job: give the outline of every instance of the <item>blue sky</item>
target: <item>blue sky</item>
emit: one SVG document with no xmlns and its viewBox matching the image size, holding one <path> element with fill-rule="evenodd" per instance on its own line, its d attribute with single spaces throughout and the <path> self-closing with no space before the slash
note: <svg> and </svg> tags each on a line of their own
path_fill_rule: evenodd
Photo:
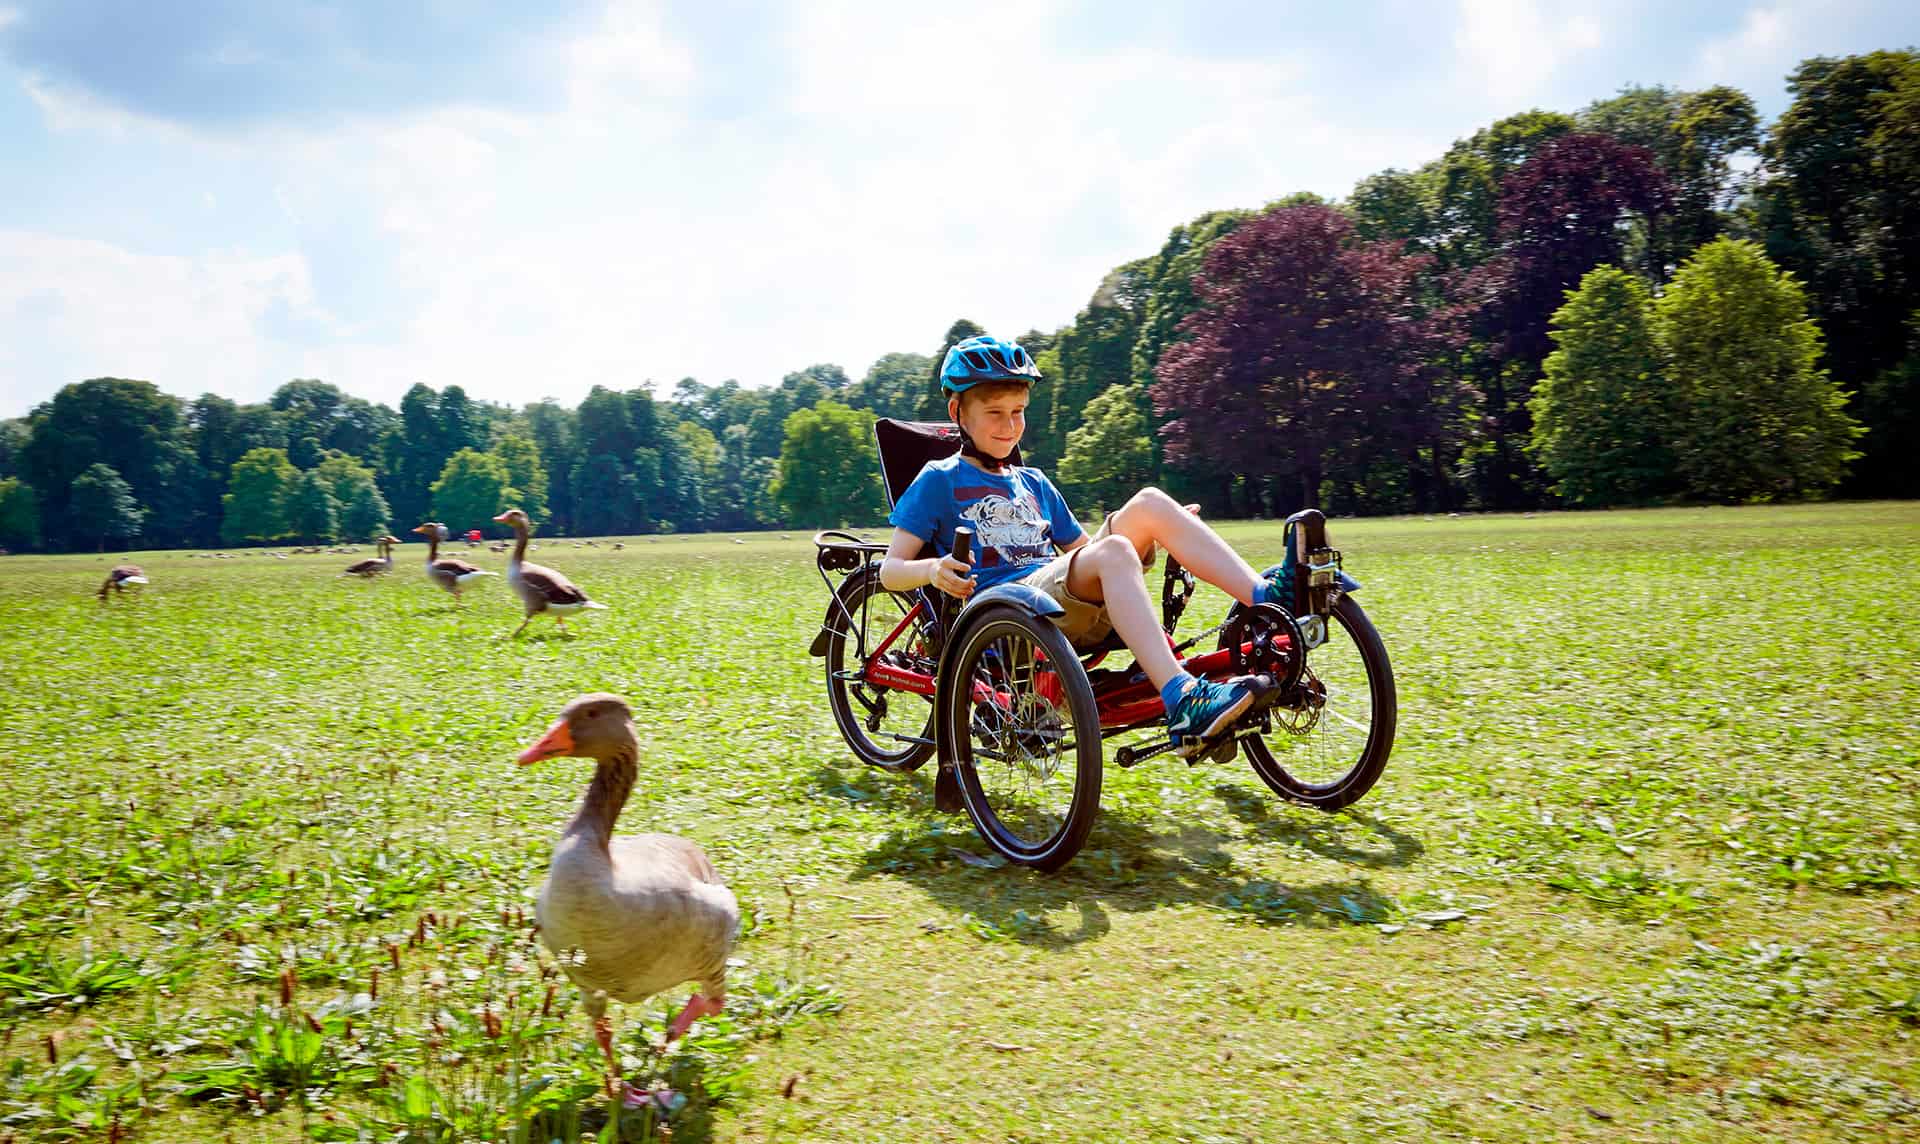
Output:
<svg viewBox="0 0 1920 1144">
<path fill-rule="evenodd" d="M 71 380 L 107 375 L 147 378 L 171 393 L 259 400 L 290 377 L 318 377 L 390 404 L 416 380 L 518 405 L 547 395 L 575 403 L 592 384 L 669 386 L 682 376 L 765 384 L 813 362 L 837 362 L 856 375 L 889 350 L 931 351 L 952 319 L 966 315 L 1002 333 L 1069 322 L 1111 267 L 1156 249 L 1168 229 L 1207 209 L 1256 205 L 1299 189 L 1337 197 L 1377 169 L 1417 166 L 1479 126 L 1531 106 L 1572 111 L 1627 84 L 1739 85 L 1769 117 L 1785 107 L 1784 76 L 1799 59 L 1920 43 L 1920 7 L 1907 0 L 1307 2 L 740 3 L 649 0 L 544 3 L 305 3 L 0 0 L 0 416 L 18 416 Z"/>
</svg>

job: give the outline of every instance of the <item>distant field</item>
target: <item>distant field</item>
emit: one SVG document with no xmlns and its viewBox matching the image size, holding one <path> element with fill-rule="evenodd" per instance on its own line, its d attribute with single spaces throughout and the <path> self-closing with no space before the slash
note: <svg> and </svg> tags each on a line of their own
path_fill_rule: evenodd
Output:
<svg viewBox="0 0 1920 1144">
<path fill-rule="evenodd" d="M 704 844 L 750 909 L 729 1009 L 663 1057 L 648 1050 L 684 991 L 620 1014 L 631 1068 L 687 1095 L 673 1140 L 1874 1140 L 1920 1132 L 1920 503 L 1334 521 L 1334 536 L 1393 657 L 1401 699 L 1400 739 L 1384 779 L 1352 812 L 1334 817 L 1278 804 L 1245 766 L 1109 768 L 1101 820 L 1081 857 L 1056 877 L 993 866 L 965 818 L 932 813 L 931 769 L 907 779 L 859 768 L 837 738 L 809 643 L 825 605 L 804 533 L 547 543 L 539 553 L 613 608 L 503 642 L 520 617 L 502 581 L 484 581 L 461 610 L 420 575 L 424 546 L 406 545 L 383 581 L 337 580 L 345 556 L 134 554 L 154 581 L 137 598 L 93 599 L 112 556 L 0 558 L 0 1138 L 178 1140 L 576 1139 L 605 1122 L 597 1055 L 576 998 L 533 946 L 527 923 L 549 849 L 591 773 L 582 759 L 518 768 L 512 758 L 578 692 L 611 689 L 635 701 L 644 747 L 625 828 L 676 830 Z M 1234 522 L 1223 531 L 1258 564 L 1277 558 L 1277 525 Z M 1187 614 L 1197 633 L 1225 608 L 1211 590 Z"/>
</svg>

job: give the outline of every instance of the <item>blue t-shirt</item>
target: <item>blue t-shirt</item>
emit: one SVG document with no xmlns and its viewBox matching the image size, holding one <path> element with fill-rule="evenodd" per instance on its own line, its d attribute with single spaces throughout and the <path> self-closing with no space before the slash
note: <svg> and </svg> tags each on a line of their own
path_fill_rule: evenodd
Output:
<svg viewBox="0 0 1920 1144">
<path fill-rule="evenodd" d="M 1000 475 L 986 472 L 956 455 L 926 464 L 894 506 L 889 523 L 931 543 L 937 555 L 951 552 L 954 529 L 965 524 L 974 531 L 973 574 L 980 590 L 1020 578 L 1055 558 L 1055 545 L 1071 544 L 1085 533 L 1058 491 L 1038 468 L 1008 466 Z"/>
</svg>

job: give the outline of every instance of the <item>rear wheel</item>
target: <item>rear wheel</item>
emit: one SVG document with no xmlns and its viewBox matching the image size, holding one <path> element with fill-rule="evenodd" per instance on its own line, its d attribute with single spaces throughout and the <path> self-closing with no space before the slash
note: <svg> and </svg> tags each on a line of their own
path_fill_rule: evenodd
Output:
<svg viewBox="0 0 1920 1144">
<path fill-rule="evenodd" d="M 1331 608 L 1326 642 L 1308 653 L 1304 672 L 1288 697 L 1269 711 L 1274 731 L 1241 739 L 1254 772 L 1276 793 L 1289 800 L 1330 812 L 1348 806 L 1368 792 L 1382 774 L 1392 748 L 1397 724 L 1397 694 L 1385 647 L 1371 621 L 1350 597 L 1343 597 Z"/>
<path fill-rule="evenodd" d="M 1012 861 L 1047 871 L 1066 865 L 1082 847 L 1097 816 L 1104 754 L 1091 684 L 1070 644 L 1054 625 L 1022 609 L 1001 606 L 979 618 L 953 650 L 955 666 L 941 703 L 942 741 L 949 749 L 966 811 L 988 844 Z"/>
<path fill-rule="evenodd" d="M 835 721 L 852 752 L 864 763 L 890 771 L 905 772 L 917 769 L 934 753 L 933 699 L 915 692 L 876 686 L 865 679 L 868 655 L 911 611 L 916 600 L 910 595 L 888 591 L 880 584 L 877 569 L 871 566 L 850 576 L 837 594 L 839 605 L 830 611 L 825 661 L 830 705 Z M 932 676 L 936 669 L 929 637 L 930 620 L 923 614 L 889 646 L 886 657 L 898 666 Z"/>
</svg>

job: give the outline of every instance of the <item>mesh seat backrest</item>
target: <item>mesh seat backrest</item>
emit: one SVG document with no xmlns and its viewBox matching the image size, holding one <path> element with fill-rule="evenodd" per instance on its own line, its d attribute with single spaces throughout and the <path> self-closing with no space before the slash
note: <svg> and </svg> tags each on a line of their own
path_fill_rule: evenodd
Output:
<svg viewBox="0 0 1920 1144">
<path fill-rule="evenodd" d="M 926 422 L 881 418 L 875 422 L 875 434 L 889 508 L 893 507 L 927 462 L 943 459 L 958 452 L 962 443 L 957 425 L 947 421 Z M 1007 460 L 1011 464 L 1022 464 L 1021 455 L 1017 447 Z"/>
</svg>

